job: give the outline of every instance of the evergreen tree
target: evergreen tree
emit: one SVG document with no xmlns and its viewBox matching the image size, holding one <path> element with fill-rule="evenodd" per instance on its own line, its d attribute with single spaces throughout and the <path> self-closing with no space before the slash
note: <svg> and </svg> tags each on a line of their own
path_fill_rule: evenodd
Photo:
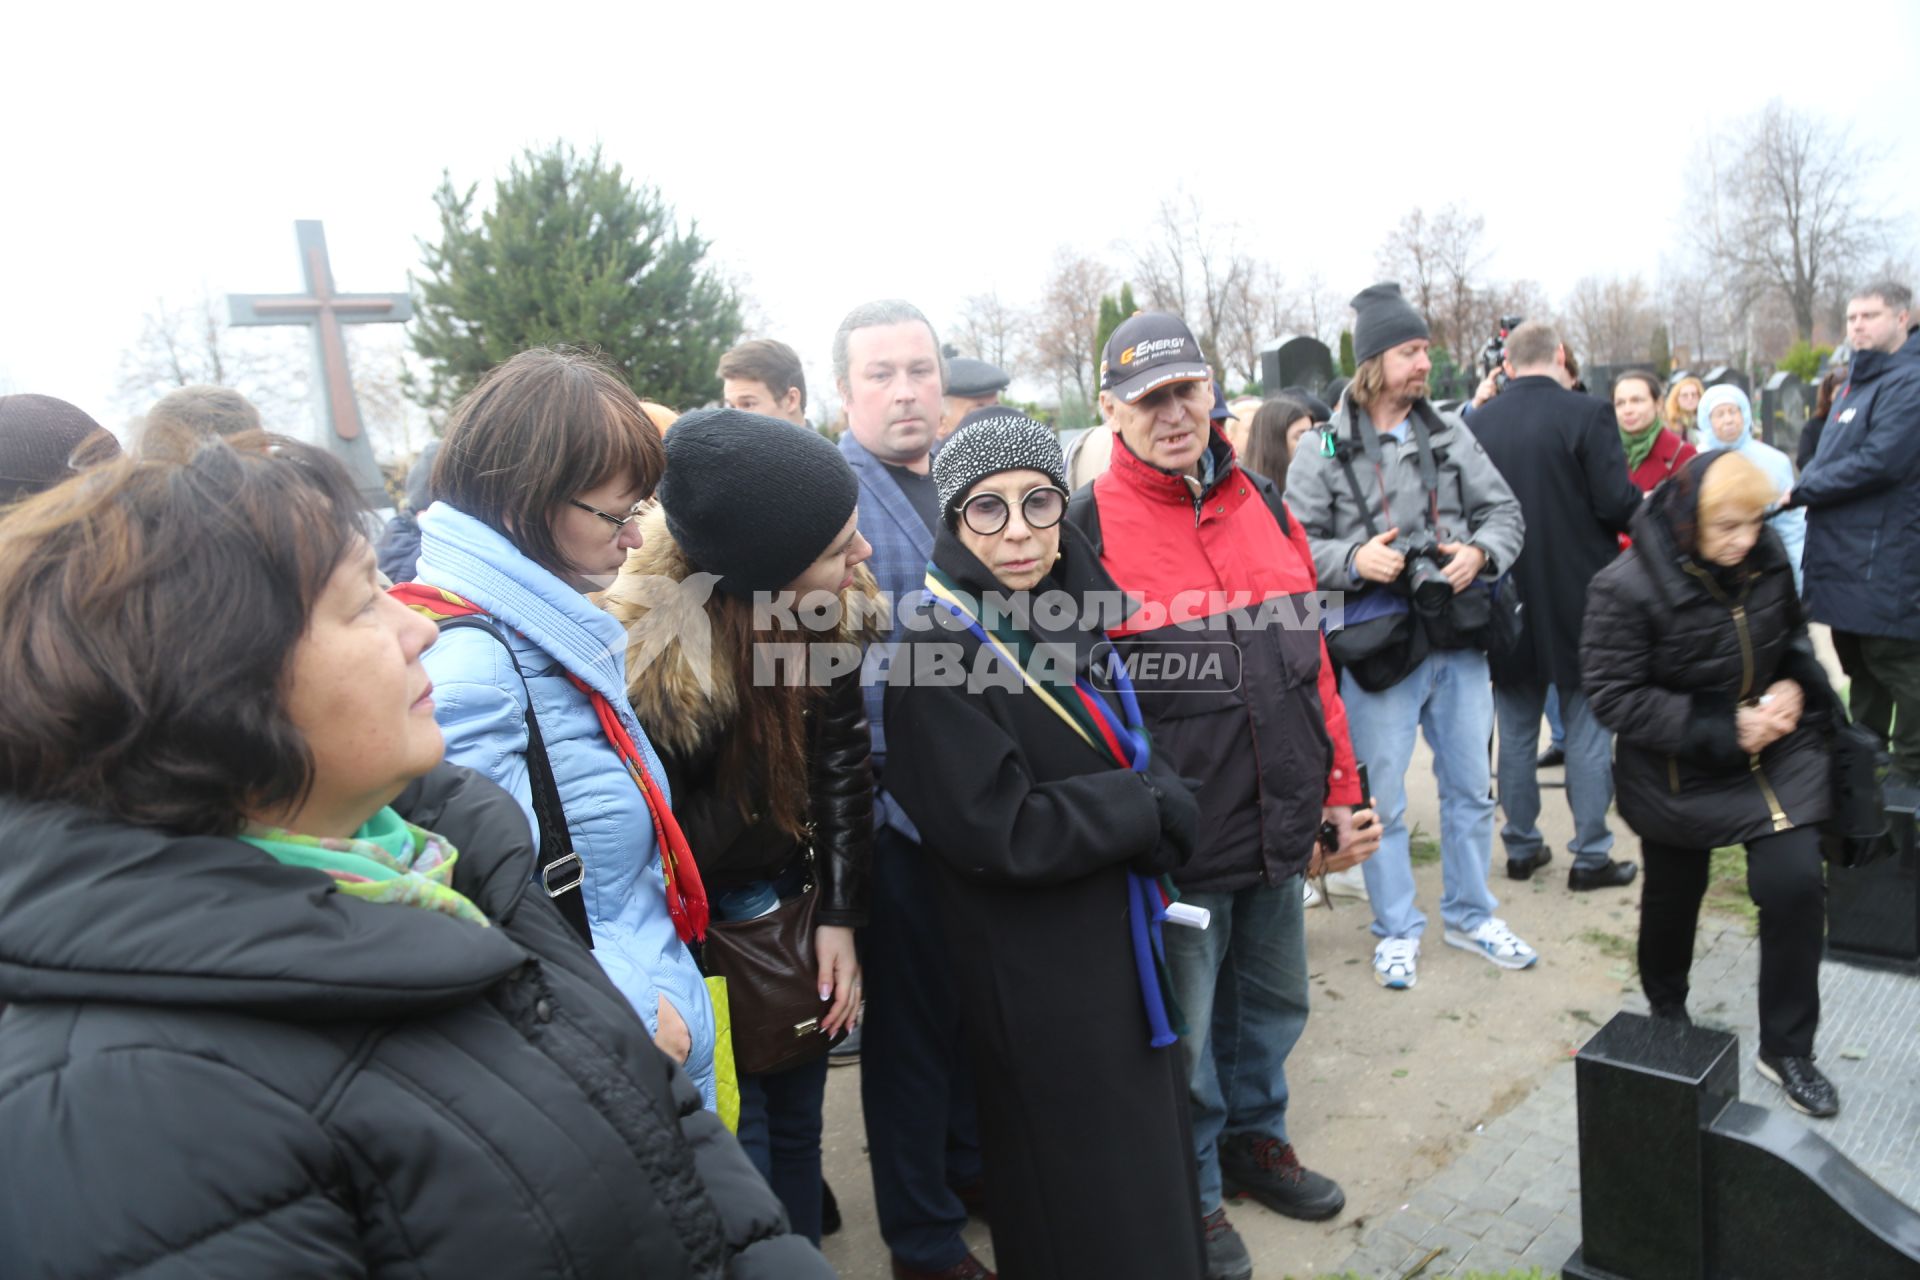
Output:
<svg viewBox="0 0 1920 1280">
<path fill-rule="evenodd" d="M 677 407 L 692 407 L 718 396 L 717 360 L 741 333 L 739 298 L 704 262 L 708 244 L 691 224 L 684 233 L 656 190 L 629 182 L 619 165 L 604 162 L 597 147 L 583 157 L 559 142 L 547 150 L 528 150 L 495 185 L 492 207 L 475 217 L 476 184 L 459 193 L 447 175 L 435 197 L 440 214 L 441 242 L 421 244 L 425 269 L 417 280 L 413 346 L 430 371 L 424 382 L 409 380 L 409 394 L 427 407 L 446 408 L 471 389 L 490 368 L 528 347 L 557 344 L 596 349 L 643 397 Z"/>
<path fill-rule="evenodd" d="M 1344 330 L 1340 333 L 1338 363 L 1341 375 L 1351 378 L 1355 373 L 1357 366 L 1353 335 L 1350 330 Z"/>
<path fill-rule="evenodd" d="M 1666 324 L 1657 324 L 1653 331 L 1650 349 L 1650 362 L 1653 370 L 1660 378 L 1665 379 L 1672 373 L 1672 362 L 1669 332 Z"/>
<path fill-rule="evenodd" d="M 1103 295 L 1101 300 L 1094 355 L 1096 370 L 1103 358 L 1108 339 L 1116 328 L 1138 309 L 1129 283 L 1123 283 L 1117 297 Z"/>
</svg>

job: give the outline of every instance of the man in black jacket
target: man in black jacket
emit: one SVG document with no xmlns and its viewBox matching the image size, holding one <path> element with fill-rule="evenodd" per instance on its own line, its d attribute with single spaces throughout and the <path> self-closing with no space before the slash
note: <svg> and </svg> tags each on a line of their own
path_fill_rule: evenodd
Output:
<svg viewBox="0 0 1920 1280">
<path fill-rule="evenodd" d="M 1911 801 L 1920 782 L 1920 608 L 1920 428 L 1920 336 L 1910 336 L 1911 290 L 1889 280 L 1865 287 L 1847 304 L 1849 339 L 1856 353 L 1845 386 L 1835 400 L 1817 450 L 1789 499 L 1809 510 L 1804 559 L 1808 616 L 1832 626 L 1835 648 L 1851 681 L 1850 704 L 1855 719 L 1891 742 L 1895 777 L 1889 779 L 1889 801 Z"/>
<path fill-rule="evenodd" d="M 1537 826 L 1540 804 L 1537 770 L 1539 727 L 1548 687 L 1557 688 L 1565 731 L 1567 795 L 1576 821 L 1568 883 L 1574 891 L 1627 885 L 1637 866 L 1610 859 L 1613 837 L 1606 820 L 1613 796 L 1611 736 L 1594 717 L 1580 688 L 1579 639 L 1589 582 L 1613 557 L 1642 496 L 1629 477 L 1613 409 L 1604 401 L 1571 391 L 1565 349 L 1552 326 L 1538 321 L 1519 325 L 1506 340 L 1506 364 L 1511 380 L 1501 394 L 1474 412 L 1472 429 L 1521 504 L 1530 536 L 1511 570 L 1524 602 L 1521 640 L 1513 652 L 1490 660 L 1499 730 L 1498 791 L 1506 819 L 1502 832 L 1509 877 L 1524 881 L 1553 858 Z"/>
</svg>

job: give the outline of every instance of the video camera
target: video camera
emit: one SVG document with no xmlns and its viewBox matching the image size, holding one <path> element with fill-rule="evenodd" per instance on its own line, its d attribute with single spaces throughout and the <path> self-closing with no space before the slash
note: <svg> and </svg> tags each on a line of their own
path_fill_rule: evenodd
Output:
<svg viewBox="0 0 1920 1280">
<path fill-rule="evenodd" d="M 1517 315 L 1504 315 L 1499 317 L 1495 335 L 1481 349 L 1478 356 L 1478 368 L 1483 377 L 1490 375 L 1494 378 L 1496 390 L 1504 390 L 1509 379 L 1504 369 L 1504 344 L 1511 331 L 1523 322 L 1524 317 Z"/>
</svg>

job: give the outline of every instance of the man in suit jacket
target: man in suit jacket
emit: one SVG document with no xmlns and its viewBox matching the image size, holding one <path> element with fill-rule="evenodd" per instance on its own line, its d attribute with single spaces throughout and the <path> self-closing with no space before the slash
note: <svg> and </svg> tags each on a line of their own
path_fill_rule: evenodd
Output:
<svg viewBox="0 0 1920 1280">
<path fill-rule="evenodd" d="M 961 1235 L 981 1178 L 971 1082 L 967 1075 L 958 1008 L 933 899 L 930 872 L 912 822 L 887 792 L 883 677 L 870 659 L 865 686 L 876 782 L 870 923 L 859 938 L 872 1018 L 862 1029 L 862 1097 L 879 1222 L 897 1280 L 977 1280 L 991 1275 L 973 1256 Z M 842 322 L 832 344 L 834 373 L 849 425 L 839 444 L 860 483 L 858 527 L 874 548 L 869 566 L 893 608 L 895 642 L 922 586 L 931 555 L 939 507 L 930 456 L 942 414 L 945 371 L 934 329 L 918 309 L 903 301 L 883 300 L 857 306 Z"/>
<path fill-rule="evenodd" d="M 1589 582 L 1613 557 L 1642 496 L 1630 479 L 1614 413 L 1607 401 L 1571 391 L 1565 350 L 1554 328 L 1542 321 L 1520 324 L 1506 340 L 1506 363 L 1512 381 L 1472 416 L 1473 431 L 1521 504 L 1529 536 L 1510 572 L 1524 603 L 1521 641 L 1514 652 L 1490 663 L 1499 729 L 1498 790 L 1506 820 L 1502 832 L 1510 878 L 1526 880 L 1553 857 L 1536 826 L 1540 805 L 1537 771 L 1539 725 L 1548 688 L 1557 689 L 1565 730 L 1567 794 L 1576 821 L 1568 886 L 1576 890 L 1622 886 L 1634 880 L 1636 865 L 1612 860 L 1607 814 L 1612 800 L 1611 738 L 1594 717 L 1580 689 L 1579 640 Z"/>
</svg>

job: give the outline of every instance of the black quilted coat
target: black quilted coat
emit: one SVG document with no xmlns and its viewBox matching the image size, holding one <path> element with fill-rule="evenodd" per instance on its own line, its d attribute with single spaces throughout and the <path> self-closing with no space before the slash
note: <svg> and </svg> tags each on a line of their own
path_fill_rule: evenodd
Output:
<svg viewBox="0 0 1920 1280">
<path fill-rule="evenodd" d="M 1742 565 L 1730 570 L 1707 565 L 1693 557 L 1697 494 L 1706 468 L 1722 455 L 1711 452 L 1694 459 L 1655 493 L 1632 523 L 1633 546 L 1593 579 L 1581 640 L 1582 683 L 1596 715 L 1616 736 L 1615 780 L 1620 814 L 1641 837 L 1689 849 L 1729 845 L 1827 818 L 1829 805 L 1828 757 L 1822 734 L 1834 697 L 1810 644 L 1784 548 L 1768 528 Z M 1805 694 L 1805 709 L 1798 729 L 1752 757 L 1738 748 L 1734 717 L 1737 707 L 1783 677 L 1797 680 Z"/>
<path fill-rule="evenodd" d="M 171 835 L 118 825 L 74 808 L 0 800 L 0 998 L 14 1002 L 0 1020 L 0 1275 L 11 1277 L 517 1277 L 827 1277 L 833 1272 L 805 1240 L 789 1233 L 779 1203 L 549 902 L 530 888 L 533 852 L 524 818 L 508 794 L 466 770 L 445 765 L 409 789 L 395 808 L 460 849 L 454 884 L 494 921 L 489 929 L 433 912 L 339 895 L 323 873 L 281 865 L 239 840 Z"/>
</svg>

